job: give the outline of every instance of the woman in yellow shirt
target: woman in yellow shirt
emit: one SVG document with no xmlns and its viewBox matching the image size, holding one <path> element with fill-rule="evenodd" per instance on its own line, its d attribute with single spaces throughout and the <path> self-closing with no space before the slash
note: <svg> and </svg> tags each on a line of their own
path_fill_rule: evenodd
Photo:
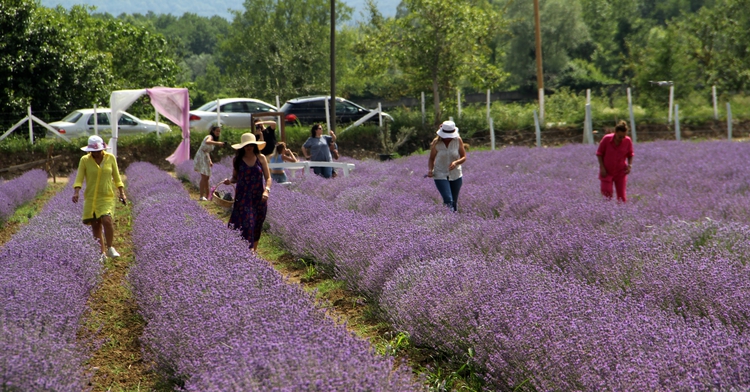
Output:
<svg viewBox="0 0 750 392">
<path fill-rule="evenodd" d="M 85 178 L 86 188 L 84 192 L 83 223 L 91 226 L 94 238 L 100 242 L 102 252 L 108 257 L 116 257 L 120 256 L 113 246 L 114 228 L 112 217 L 115 202 L 114 193 L 115 186 L 119 191 L 119 199 L 125 205 L 127 201 L 115 156 L 105 151 L 107 146 L 99 136 L 91 136 L 88 140 L 88 145 L 80 149 L 89 153 L 80 158 L 76 179 L 74 183 L 74 194 L 71 200 L 76 204 L 79 199 L 79 193 Z M 102 238 L 102 227 L 106 243 Z"/>
</svg>

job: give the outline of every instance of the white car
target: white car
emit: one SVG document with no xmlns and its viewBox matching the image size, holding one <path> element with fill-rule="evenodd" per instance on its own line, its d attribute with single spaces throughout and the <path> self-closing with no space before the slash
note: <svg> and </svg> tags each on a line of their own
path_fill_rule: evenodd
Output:
<svg viewBox="0 0 750 392">
<path fill-rule="evenodd" d="M 269 112 L 278 112 L 277 107 L 261 100 L 246 98 L 223 98 L 209 102 L 194 110 L 190 111 L 190 129 L 205 131 L 209 130 L 211 126 L 220 122 L 222 126 L 226 126 L 241 129 L 248 129 L 253 127 L 250 121 L 251 114 Z M 221 120 L 217 119 L 217 101 L 218 101 L 220 109 L 219 114 Z M 273 120 L 274 116 L 262 117 L 265 120 Z"/>
<path fill-rule="evenodd" d="M 95 134 L 94 129 L 95 124 L 94 117 L 94 109 L 80 109 L 72 112 L 60 121 L 49 123 L 49 125 L 60 133 L 69 137 L 89 136 Z M 156 121 L 142 120 L 126 112 L 122 112 L 118 124 L 118 132 L 119 136 L 123 136 L 136 134 L 156 132 Z M 112 131 L 110 121 L 111 110 L 107 108 L 98 108 L 96 112 L 98 134 L 108 137 L 112 137 Z M 158 127 L 160 133 L 170 132 L 171 128 L 166 124 L 160 122 Z M 54 133 L 47 129 L 47 137 L 57 137 Z"/>
</svg>

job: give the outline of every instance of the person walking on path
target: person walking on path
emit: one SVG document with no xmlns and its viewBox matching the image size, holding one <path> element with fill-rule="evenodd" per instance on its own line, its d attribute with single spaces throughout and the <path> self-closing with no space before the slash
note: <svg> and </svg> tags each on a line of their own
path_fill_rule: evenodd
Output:
<svg viewBox="0 0 750 392">
<path fill-rule="evenodd" d="M 605 135 L 602 139 L 596 153 L 599 164 L 599 177 L 601 184 L 601 193 L 610 200 L 613 196 L 613 183 L 616 190 L 617 199 L 623 202 L 627 201 L 626 193 L 627 175 L 631 172 L 634 153 L 632 140 L 627 135 L 628 127 L 626 121 L 620 121 L 615 128 L 615 132 Z"/>
<path fill-rule="evenodd" d="M 88 140 L 88 145 L 80 149 L 89 153 L 80 158 L 74 185 L 74 194 L 72 198 L 73 203 L 77 203 L 79 199 L 79 193 L 84 181 L 86 182 L 86 188 L 84 192 L 83 223 L 92 227 L 93 237 L 99 241 L 101 248 L 101 253 L 113 258 L 121 256 L 113 247 L 114 233 L 114 227 L 112 218 L 115 206 L 114 189 L 117 188 L 119 193 L 119 200 L 124 204 L 128 203 L 115 156 L 105 151 L 107 146 L 100 136 L 91 136 Z M 105 233 L 102 237 L 102 228 Z"/>
<path fill-rule="evenodd" d="M 428 162 L 428 172 L 427 177 L 433 178 L 436 186 L 442 198 L 445 205 L 449 207 L 451 211 L 457 212 L 457 202 L 462 183 L 462 165 L 466 160 L 466 154 L 464 144 L 458 133 L 459 129 L 455 125 L 454 121 L 445 121 L 441 125 L 437 132 L 437 136 L 431 144 L 431 150 Z"/>
<path fill-rule="evenodd" d="M 221 130 L 220 126 L 214 124 L 210 129 L 209 133 L 203 140 L 194 157 L 194 170 L 200 173 L 201 177 L 199 184 L 200 201 L 206 201 L 210 191 L 209 188 L 209 179 L 211 175 L 211 169 L 213 165 L 210 155 L 214 148 L 214 146 L 224 146 L 225 142 L 219 141 Z"/>
<path fill-rule="evenodd" d="M 261 233 L 262 225 L 265 220 L 267 211 L 267 201 L 271 188 L 271 177 L 266 157 L 259 152 L 267 143 L 263 141 L 257 141 L 253 133 L 246 133 L 241 136 L 241 143 L 232 145 L 236 152 L 233 162 L 233 175 L 231 179 L 225 179 L 224 184 L 229 185 L 233 183 L 237 184 L 233 209 L 228 224 L 230 228 L 240 230 L 242 235 L 250 244 L 252 250 L 256 252 Z"/>
<path fill-rule="evenodd" d="M 334 132 L 330 131 L 330 135 L 322 136 L 323 128 L 321 124 L 314 124 L 311 129 L 311 135 L 302 146 L 302 150 L 303 154 L 308 161 L 331 162 L 332 160 L 330 146 L 336 142 L 336 136 Z M 332 167 L 313 167 L 314 173 L 325 178 L 332 178 Z"/>
</svg>

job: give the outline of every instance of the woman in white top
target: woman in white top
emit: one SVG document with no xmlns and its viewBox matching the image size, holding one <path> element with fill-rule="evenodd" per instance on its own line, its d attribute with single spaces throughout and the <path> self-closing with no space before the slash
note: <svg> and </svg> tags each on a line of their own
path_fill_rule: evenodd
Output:
<svg viewBox="0 0 750 392">
<path fill-rule="evenodd" d="M 211 168 L 213 164 L 210 157 L 210 152 L 214 150 L 214 146 L 224 146 L 225 142 L 219 141 L 221 130 L 220 126 L 214 125 L 210 128 L 209 133 L 203 140 L 194 158 L 194 170 L 201 174 L 201 179 L 199 185 L 200 201 L 206 201 L 209 194 L 209 178 L 211 175 Z"/>
<path fill-rule="evenodd" d="M 457 201 L 462 183 L 462 170 L 461 166 L 466 160 L 466 155 L 464 145 L 462 140 L 458 134 L 459 129 L 455 125 L 454 121 L 444 121 L 437 132 L 437 137 L 432 141 L 430 155 L 428 163 L 428 172 L 427 176 L 433 178 L 445 205 L 449 207 L 453 212 L 457 211 Z"/>
</svg>

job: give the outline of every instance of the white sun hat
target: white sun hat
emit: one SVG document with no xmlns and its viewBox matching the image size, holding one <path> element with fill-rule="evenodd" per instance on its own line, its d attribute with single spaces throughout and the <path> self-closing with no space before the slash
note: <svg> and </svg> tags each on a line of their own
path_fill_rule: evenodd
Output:
<svg viewBox="0 0 750 392">
<path fill-rule="evenodd" d="M 442 138 L 454 138 L 459 137 L 458 132 L 459 130 L 453 121 L 444 121 L 441 125 L 438 131 L 437 130 L 437 135 Z"/>
<path fill-rule="evenodd" d="M 81 147 L 81 151 L 92 152 L 101 151 L 107 149 L 107 145 L 100 136 L 93 135 L 88 138 L 88 142 L 87 146 Z"/>
</svg>

